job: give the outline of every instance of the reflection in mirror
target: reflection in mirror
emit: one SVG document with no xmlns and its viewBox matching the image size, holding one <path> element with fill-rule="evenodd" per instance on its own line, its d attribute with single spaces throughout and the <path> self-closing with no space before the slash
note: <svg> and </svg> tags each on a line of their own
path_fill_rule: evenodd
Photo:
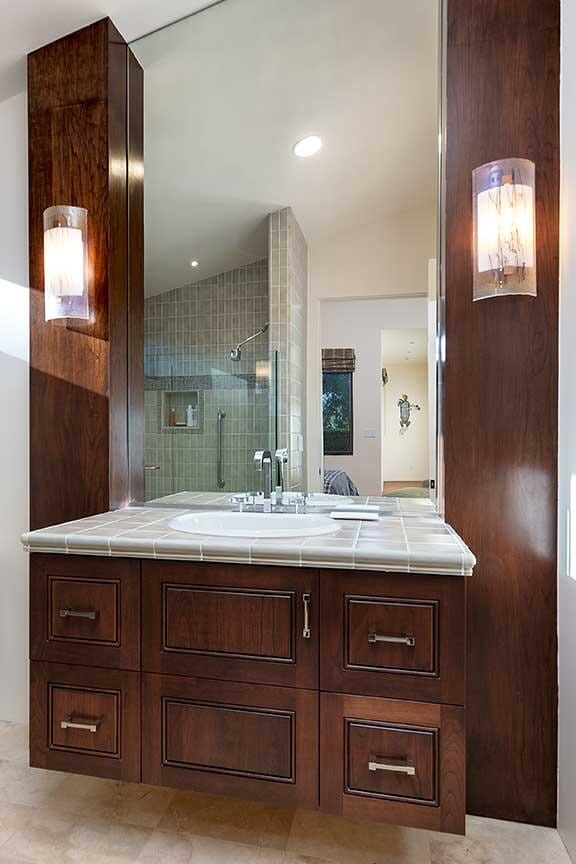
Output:
<svg viewBox="0 0 576 864">
<path fill-rule="evenodd" d="M 285 491 L 433 500 L 435 495 L 437 422 L 436 367 L 437 316 L 438 36 L 439 0 L 355 0 L 225 0 L 132 45 L 145 71 L 145 471 L 147 500 L 182 493 L 220 492 L 225 495 L 261 489 L 262 475 L 254 461 L 255 450 L 287 451 L 273 466 L 273 487 L 283 482 Z"/>
</svg>

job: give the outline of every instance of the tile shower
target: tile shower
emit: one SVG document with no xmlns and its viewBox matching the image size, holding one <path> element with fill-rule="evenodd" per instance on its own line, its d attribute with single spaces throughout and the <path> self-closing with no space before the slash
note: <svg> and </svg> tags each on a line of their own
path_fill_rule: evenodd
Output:
<svg viewBox="0 0 576 864">
<path fill-rule="evenodd" d="M 253 466 L 254 450 L 274 447 L 275 421 L 274 381 L 267 333 L 243 348 L 241 360 L 235 363 L 229 359 L 230 349 L 262 327 L 269 319 L 268 259 L 262 260 L 147 298 L 145 305 L 145 428 L 146 500 L 186 490 L 217 491 L 218 412 L 223 411 L 221 476 L 225 484 L 224 492 L 258 488 L 259 480 Z M 169 423 L 185 424 L 188 404 L 195 410 L 193 428 Z"/>
<path fill-rule="evenodd" d="M 268 216 L 268 257 L 249 264 L 147 298 L 145 304 L 145 500 L 184 491 L 215 491 L 232 492 L 259 489 L 261 477 L 254 469 L 253 459 L 256 449 L 286 447 L 289 452 L 287 488 L 301 490 L 306 482 L 303 443 L 305 421 L 307 266 L 307 244 L 292 210 L 287 207 Z M 230 360 L 230 350 L 270 322 L 270 330 L 243 347 L 240 362 Z M 218 414 L 223 412 L 220 476 L 218 470 Z M 188 406 L 193 414 L 193 423 L 186 426 Z"/>
</svg>

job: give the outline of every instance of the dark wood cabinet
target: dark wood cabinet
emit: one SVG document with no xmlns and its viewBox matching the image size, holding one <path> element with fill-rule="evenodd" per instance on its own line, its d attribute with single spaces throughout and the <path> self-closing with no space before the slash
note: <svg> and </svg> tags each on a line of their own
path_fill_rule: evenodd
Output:
<svg viewBox="0 0 576 864">
<path fill-rule="evenodd" d="M 332 571 L 322 576 L 320 685 L 322 690 L 413 700 L 465 704 L 465 579 L 446 577 Z"/>
<path fill-rule="evenodd" d="M 240 683 L 143 674 L 143 781 L 150 784 L 196 789 L 219 794 L 230 794 L 297 806 L 317 808 L 318 804 L 318 694 L 314 691 Z"/>
<path fill-rule="evenodd" d="M 460 707 L 328 693 L 321 693 L 320 740 L 321 756 L 320 802 L 322 809 L 351 818 L 386 821 L 433 830 L 464 833 L 465 803 L 465 752 L 464 709 Z"/>
<path fill-rule="evenodd" d="M 136 672 L 75 666 L 53 663 L 31 662 L 30 735 L 30 761 L 32 766 L 133 782 L 140 782 L 140 675 Z"/>
<path fill-rule="evenodd" d="M 94 557 L 33 554 L 30 563 L 30 655 L 32 660 L 46 660 L 74 664 L 136 670 L 140 670 L 140 565 L 138 561 Z"/>
<path fill-rule="evenodd" d="M 313 570 L 235 565 L 145 561 L 143 565 L 143 626 L 146 637 L 143 644 L 143 670 L 153 672 L 318 689 L 318 619 L 319 615 L 318 574 Z"/>
<path fill-rule="evenodd" d="M 35 554 L 31 557 L 31 764 L 37 767 L 253 799 L 335 813 L 353 818 L 463 833 L 465 808 L 464 686 L 465 578 L 313 569 Z"/>
</svg>

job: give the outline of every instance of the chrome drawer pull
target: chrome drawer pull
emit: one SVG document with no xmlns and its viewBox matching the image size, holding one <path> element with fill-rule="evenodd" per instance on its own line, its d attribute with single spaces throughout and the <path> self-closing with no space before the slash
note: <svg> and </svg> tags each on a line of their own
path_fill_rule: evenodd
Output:
<svg viewBox="0 0 576 864">
<path fill-rule="evenodd" d="M 405 774 L 411 776 L 415 776 L 415 767 L 399 760 L 390 760 L 386 762 L 369 761 L 368 765 L 369 771 L 374 772 L 381 770 L 382 771 L 387 771 Z"/>
<path fill-rule="evenodd" d="M 69 617 L 87 619 L 92 620 L 96 620 L 97 615 L 97 611 L 79 611 L 71 609 L 61 609 L 59 612 L 59 616 L 64 619 Z"/>
<path fill-rule="evenodd" d="M 94 723 L 90 723 L 86 724 L 83 723 L 73 722 L 71 716 L 68 716 L 65 720 L 61 721 L 60 725 L 62 730 L 72 729 L 84 731 L 87 731 L 91 733 L 96 733 L 101 721 L 99 720 Z"/>
<path fill-rule="evenodd" d="M 415 637 L 410 635 L 404 636 L 384 636 L 373 633 L 368 634 L 368 643 L 378 643 L 382 642 L 385 643 L 402 644 L 411 647 L 415 647 Z"/>
<path fill-rule="evenodd" d="M 308 593 L 303 594 L 304 614 L 303 639 L 310 639 L 311 637 L 310 618 L 309 614 L 311 599 L 311 595 Z"/>
</svg>

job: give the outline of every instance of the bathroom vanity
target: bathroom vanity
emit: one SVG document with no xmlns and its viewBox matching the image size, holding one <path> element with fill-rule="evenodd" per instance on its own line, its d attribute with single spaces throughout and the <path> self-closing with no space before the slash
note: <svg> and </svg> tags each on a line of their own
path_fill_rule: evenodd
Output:
<svg viewBox="0 0 576 864">
<path fill-rule="evenodd" d="M 465 590 L 476 559 L 457 536 L 438 516 L 386 516 L 375 523 L 349 522 L 329 537 L 266 540 L 194 537 L 170 528 L 169 523 L 181 510 L 131 508 L 25 534 L 24 543 L 31 552 L 31 765 L 42 768 L 255 799 L 349 816 L 463 834 L 465 808 Z"/>
</svg>

